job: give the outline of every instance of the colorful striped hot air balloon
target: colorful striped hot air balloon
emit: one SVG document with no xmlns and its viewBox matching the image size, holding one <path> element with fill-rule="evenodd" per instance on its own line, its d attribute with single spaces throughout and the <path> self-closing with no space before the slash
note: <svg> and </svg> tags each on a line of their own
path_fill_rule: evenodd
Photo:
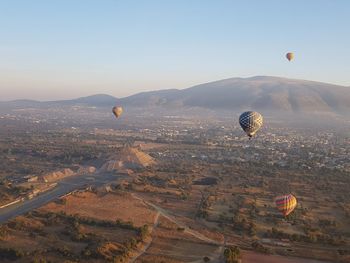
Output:
<svg viewBox="0 0 350 263">
<path fill-rule="evenodd" d="M 297 205 L 297 199 L 291 194 L 286 195 L 280 196 L 275 199 L 276 206 L 279 211 L 285 216 L 289 215 L 295 208 Z"/>
</svg>

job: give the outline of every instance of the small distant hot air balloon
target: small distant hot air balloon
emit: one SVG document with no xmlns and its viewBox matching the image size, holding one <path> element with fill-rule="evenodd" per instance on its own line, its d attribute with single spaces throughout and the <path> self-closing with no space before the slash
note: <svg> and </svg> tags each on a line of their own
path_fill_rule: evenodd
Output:
<svg viewBox="0 0 350 263">
<path fill-rule="evenodd" d="M 275 203 L 278 210 L 285 216 L 289 215 L 295 208 L 297 205 L 297 199 L 291 194 L 286 195 L 280 196 L 275 199 Z"/>
<path fill-rule="evenodd" d="M 286 58 L 290 61 L 294 59 L 294 54 L 292 52 L 288 52 L 286 55 Z"/>
<path fill-rule="evenodd" d="M 114 106 L 112 110 L 113 114 L 117 117 L 115 118 L 119 118 L 123 112 L 123 108 L 119 106 L 115 106 L 115 108 Z"/>
<path fill-rule="evenodd" d="M 255 135 L 255 134 L 261 127 L 263 123 L 263 118 L 261 114 L 257 112 L 253 111 L 248 111 L 243 113 L 242 113 L 239 118 L 239 121 L 240 125 L 242 128 L 250 138 Z"/>
</svg>

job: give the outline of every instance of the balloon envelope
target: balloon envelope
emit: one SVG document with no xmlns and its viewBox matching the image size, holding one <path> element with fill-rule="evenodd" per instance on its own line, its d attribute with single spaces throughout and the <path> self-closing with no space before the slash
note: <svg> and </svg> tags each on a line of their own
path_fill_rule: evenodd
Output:
<svg viewBox="0 0 350 263">
<path fill-rule="evenodd" d="M 254 136 L 256 132 L 260 129 L 263 123 L 263 118 L 261 114 L 257 112 L 253 111 L 249 111 L 242 113 L 239 118 L 239 121 L 240 125 L 242 128 L 247 134 L 250 137 Z"/>
<path fill-rule="evenodd" d="M 297 205 L 297 199 L 291 194 L 286 195 L 280 196 L 275 199 L 276 206 L 279 211 L 285 216 L 286 216 L 292 212 L 295 208 Z"/>
<path fill-rule="evenodd" d="M 290 52 L 286 54 L 286 58 L 290 61 L 294 59 L 294 54 L 291 52 Z"/>
<path fill-rule="evenodd" d="M 123 108 L 119 106 L 115 106 L 115 108 L 114 106 L 112 110 L 113 114 L 117 117 L 116 118 L 120 117 L 123 112 Z"/>
</svg>

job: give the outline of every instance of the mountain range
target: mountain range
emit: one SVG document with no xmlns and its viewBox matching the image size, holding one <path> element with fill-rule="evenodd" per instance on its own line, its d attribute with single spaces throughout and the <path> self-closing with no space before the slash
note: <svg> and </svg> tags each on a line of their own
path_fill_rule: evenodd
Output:
<svg viewBox="0 0 350 263">
<path fill-rule="evenodd" d="M 71 100 L 44 102 L 21 100 L 6 102 L 0 102 L 0 106 L 2 105 L 24 107 L 30 107 L 49 105 L 86 105 L 100 107 L 106 106 L 121 105 L 125 107 L 152 108 L 163 107 L 175 109 L 197 107 L 215 110 L 223 109 L 226 110 L 243 110 L 248 109 L 264 111 L 281 111 L 298 113 L 313 112 L 350 113 L 350 87 L 336 85 L 312 81 L 263 76 L 258 76 L 247 78 L 231 78 L 198 85 L 183 90 L 173 89 L 138 93 L 124 98 L 116 98 L 112 96 L 100 94 Z"/>
</svg>

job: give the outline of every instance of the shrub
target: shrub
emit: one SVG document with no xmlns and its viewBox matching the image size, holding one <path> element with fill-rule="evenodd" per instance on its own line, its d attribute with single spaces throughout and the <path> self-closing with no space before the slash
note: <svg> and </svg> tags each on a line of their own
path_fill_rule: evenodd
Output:
<svg viewBox="0 0 350 263">
<path fill-rule="evenodd" d="M 233 247 L 229 247 L 224 250 L 224 255 L 226 263 L 236 263 L 240 262 L 241 256 L 241 252 L 239 248 L 240 247 L 235 246 Z"/>
</svg>

